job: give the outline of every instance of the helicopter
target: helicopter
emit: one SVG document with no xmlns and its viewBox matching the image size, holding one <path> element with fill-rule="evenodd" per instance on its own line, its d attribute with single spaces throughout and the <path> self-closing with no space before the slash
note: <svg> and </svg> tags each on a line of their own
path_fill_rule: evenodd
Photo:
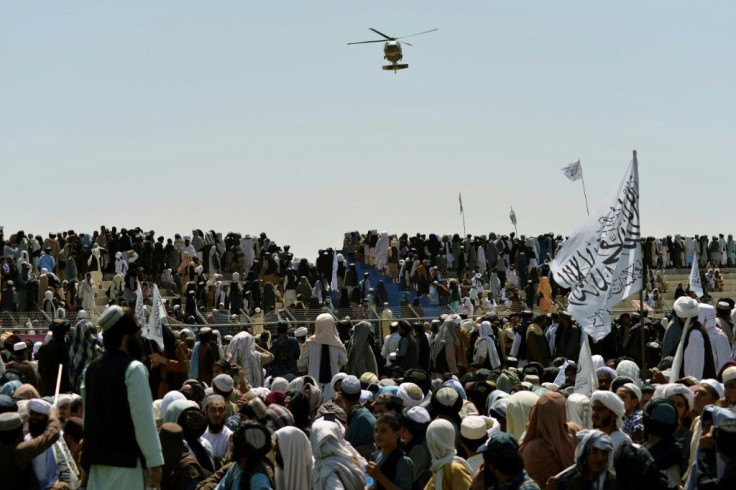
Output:
<svg viewBox="0 0 736 490">
<path fill-rule="evenodd" d="M 388 60 L 391 64 L 382 66 L 382 70 L 392 70 L 396 73 L 397 70 L 405 69 L 410 66 L 407 64 L 403 64 L 397 63 L 403 59 L 401 44 L 398 40 L 423 34 L 439 30 L 437 28 L 410 35 L 398 37 L 391 37 L 373 28 L 368 28 L 386 39 L 383 39 L 348 43 L 348 45 L 371 43 L 385 42 L 384 49 L 384 59 Z M 403 43 L 409 46 L 414 46 L 407 42 Z"/>
</svg>

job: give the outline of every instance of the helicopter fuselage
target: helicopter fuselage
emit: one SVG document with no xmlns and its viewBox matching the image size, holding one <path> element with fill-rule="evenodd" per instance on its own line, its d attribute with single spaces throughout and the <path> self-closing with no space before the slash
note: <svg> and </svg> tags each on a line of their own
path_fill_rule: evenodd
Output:
<svg viewBox="0 0 736 490">
<path fill-rule="evenodd" d="M 401 43 L 394 40 L 392 40 L 385 43 L 384 48 L 384 58 L 390 62 L 395 64 L 402 60 L 403 56 L 402 52 Z"/>
</svg>

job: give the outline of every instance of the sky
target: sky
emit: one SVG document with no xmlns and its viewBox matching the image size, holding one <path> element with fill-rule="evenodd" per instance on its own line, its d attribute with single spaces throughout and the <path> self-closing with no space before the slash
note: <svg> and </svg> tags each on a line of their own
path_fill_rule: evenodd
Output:
<svg viewBox="0 0 736 490">
<path fill-rule="evenodd" d="M 195 228 L 267 234 L 299 256 L 315 257 L 316 249 L 339 246 L 345 231 L 375 229 L 392 233 L 463 233 L 457 194 L 462 192 L 467 233 L 513 232 L 508 213 L 513 205 L 521 234 L 571 233 L 586 217 L 582 184 L 566 180 L 560 168 L 580 158 L 591 210 L 615 189 L 636 149 L 639 157 L 642 228 L 645 235 L 731 233 L 734 213 L 736 74 L 734 63 L 736 3 L 724 0 L 651 2 L 527 1 L 278 1 L 262 2 L 126 1 L 23 2 L 13 0 L 0 6 L 0 155 L 4 208 L 0 220 L 8 235 L 20 229 L 38 234 L 62 230 L 91 231 L 101 226 L 140 227 L 169 237 Z M 348 46 L 348 42 L 378 39 L 369 26 L 396 37 L 438 27 L 438 31 L 407 40 L 415 46 L 404 46 L 404 60 L 411 68 L 395 73 L 383 70 L 382 43 Z"/>
</svg>

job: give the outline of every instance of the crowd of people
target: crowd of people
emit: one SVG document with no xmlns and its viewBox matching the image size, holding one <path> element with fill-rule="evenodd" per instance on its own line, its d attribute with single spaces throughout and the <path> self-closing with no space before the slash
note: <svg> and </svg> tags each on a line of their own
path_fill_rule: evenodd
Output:
<svg viewBox="0 0 736 490">
<path fill-rule="evenodd" d="M 112 280 L 104 293 L 112 304 L 134 301 L 138 283 L 147 299 L 154 282 L 189 310 L 184 318 L 197 317 L 193 310 L 209 315 L 213 310 L 252 314 L 257 310 L 267 312 L 280 308 L 358 308 L 376 305 L 382 307 L 388 300 L 386 283 L 397 283 L 400 290 L 416 292 L 416 307 L 423 301 L 432 304 L 490 309 L 511 297 L 508 288 L 518 290 L 528 309 L 553 310 L 556 298 L 565 296 L 550 274 L 548 264 L 565 241 L 560 235 L 548 234 L 532 237 L 491 233 L 480 236 L 402 234 L 345 232 L 341 252 L 330 248 L 319 250 L 314 261 L 293 256 L 288 245 L 281 246 L 264 234 L 256 235 L 195 230 L 190 234 L 166 238 L 150 230 L 101 227 L 98 232 L 77 234 L 72 230 L 40 236 L 20 230 L 8 236 L 0 228 L 0 248 L 4 252 L 0 269 L 0 312 L 44 311 L 50 319 L 83 309 L 93 318 L 98 314 L 95 299 L 104 277 Z M 718 266 L 734 266 L 736 243 L 731 236 L 682 238 L 678 235 L 661 239 L 649 238 L 643 240 L 644 259 L 651 274 L 646 295 L 652 305 L 667 291 L 660 271 L 667 268 L 689 266 L 695 256 L 701 262 L 704 284 L 712 292 L 723 288 L 723 277 Z M 359 275 L 356 262 L 378 270 L 378 281 Z"/>
<path fill-rule="evenodd" d="M 347 233 L 341 251 L 324 250 L 314 263 L 296 257 L 266 237 L 193 233 L 200 240 L 155 238 L 154 232 L 103 230 L 93 235 L 58 234 L 41 246 L 37 237 L 19 232 L 4 242 L 3 299 L 9 290 L 19 297 L 26 283 L 24 308 L 42 307 L 47 298 L 54 314 L 44 341 L 34 342 L 8 330 L 2 333 L 0 416 L 0 473 L 7 488 L 324 489 L 523 489 L 736 488 L 736 357 L 734 300 L 724 296 L 713 307 L 689 290 L 680 295 L 663 321 L 634 312 L 621 314 L 604 340 L 590 341 L 592 373 L 583 373 L 586 334 L 563 308 L 565 292 L 552 282 L 547 264 L 561 243 L 556 237 L 453 237 Z M 382 286 L 371 287 L 370 277 L 357 278 L 356 261 L 377 269 L 380 277 L 433 303 L 451 305 L 457 313 L 416 321 L 394 318 L 389 307 L 373 322 L 336 318 L 327 301 L 334 294 L 358 304 L 387 305 Z M 311 325 L 278 323 L 274 333 L 253 327 L 233 335 L 221 335 L 216 325 L 195 320 L 201 303 L 226 319 L 232 312 L 276 309 L 278 299 L 287 307 L 326 307 Z M 133 307 L 139 285 L 152 282 L 183 297 L 165 305 L 168 315 L 185 322 L 161 324 L 161 339 L 144 338 Z M 88 313 L 81 282 L 99 284 L 105 274 L 113 278 L 107 306 L 98 315 Z M 58 308 L 78 310 L 74 324 Z M 591 374 L 595 387 L 575 382 Z M 709 255 L 706 261 L 722 264 L 723 256 Z"/>
</svg>

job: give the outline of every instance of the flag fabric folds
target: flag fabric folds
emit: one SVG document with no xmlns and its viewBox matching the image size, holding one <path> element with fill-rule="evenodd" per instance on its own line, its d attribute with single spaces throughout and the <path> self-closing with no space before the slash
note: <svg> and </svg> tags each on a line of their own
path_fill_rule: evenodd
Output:
<svg viewBox="0 0 736 490">
<path fill-rule="evenodd" d="M 463 211 L 463 208 L 462 197 L 461 193 L 459 193 L 459 200 L 460 212 L 462 215 Z"/>
<path fill-rule="evenodd" d="M 635 155 L 624 176 L 611 197 L 603 202 L 579 227 L 569 238 L 550 265 L 555 280 L 560 286 L 571 289 L 568 309 L 584 331 L 596 340 L 600 340 L 610 332 L 611 326 L 610 310 L 622 300 L 641 289 L 643 278 L 639 208 L 639 189 L 638 162 Z"/>
<path fill-rule="evenodd" d="M 145 313 L 144 302 L 143 295 L 141 287 L 141 283 L 137 281 L 136 297 L 135 308 L 135 312 L 138 317 L 139 321 L 142 331 L 142 337 L 147 338 L 146 331 L 147 333 L 147 321 Z"/>
<path fill-rule="evenodd" d="M 575 382 L 574 392 L 586 395 L 589 398 L 598 387 L 598 383 L 593 364 L 592 355 L 588 339 L 588 335 L 583 335 L 584 339 L 580 350 L 578 362 L 578 369 Z"/>
<path fill-rule="evenodd" d="M 509 216 L 512 223 L 515 227 L 517 224 L 517 220 L 513 207 L 511 207 L 510 214 Z"/>
<path fill-rule="evenodd" d="M 697 294 L 699 298 L 703 297 L 704 293 L 699 269 L 698 258 L 698 253 L 694 253 L 693 261 L 689 278 L 689 288 Z"/>
<path fill-rule="evenodd" d="M 159 290 L 157 285 L 154 284 L 153 297 L 153 304 L 145 329 L 143 327 L 142 336 L 148 339 L 155 341 L 159 346 L 162 351 L 164 347 L 162 329 L 162 320 L 166 315 L 166 313 Z"/>
<path fill-rule="evenodd" d="M 571 163 L 562 169 L 563 172 L 568 179 L 574 182 L 583 178 L 582 167 L 579 159 L 575 162 Z"/>
</svg>

